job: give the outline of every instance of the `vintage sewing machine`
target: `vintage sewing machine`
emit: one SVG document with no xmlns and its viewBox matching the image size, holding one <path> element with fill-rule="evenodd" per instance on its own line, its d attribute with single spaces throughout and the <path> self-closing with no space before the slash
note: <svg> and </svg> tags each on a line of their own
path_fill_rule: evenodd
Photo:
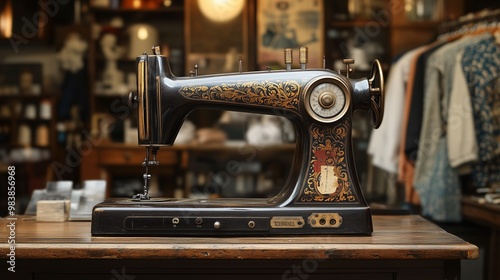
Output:
<svg viewBox="0 0 500 280">
<path fill-rule="evenodd" d="M 136 235 L 219 236 L 339 234 L 370 234 L 372 230 L 371 211 L 364 198 L 357 177 L 351 145 L 352 118 L 354 110 L 371 110 L 374 126 L 378 127 L 382 121 L 384 98 L 384 82 L 380 63 L 376 59 L 372 65 L 371 78 L 349 79 L 351 60 L 344 60 L 346 65 L 345 76 L 327 69 L 306 69 L 307 49 L 301 47 L 299 56 L 301 69 L 292 69 L 292 50 L 285 49 L 286 69 L 277 71 L 240 72 L 227 74 L 199 76 L 196 70 L 191 77 L 174 77 L 169 66 L 168 58 L 160 54 L 159 48 L 154 46 L 152 55 L 143 54 L 137 58 L 137 92 L 130 95 L 130 103 L 136 104 L 138 112 L 138 144 L 146 148 L 144 183 L 144 191 L 132 198 L 110 199 L 95 206 L 92 216 L 92 234 L 97 236 L 114 235 Z M 280 193 L 270 199 L 258 198 L 238 199 L 234 198 L 198 199 L 150 198 L 148 192 L 149 166 L 157 164 L 156 155 L 160 147 L 172 145 L 187 114 L 197 108 L 211 108 L 285 116 L 294 123 L 297 135 L 296 151 L 288 180 Z"/>
</svg>

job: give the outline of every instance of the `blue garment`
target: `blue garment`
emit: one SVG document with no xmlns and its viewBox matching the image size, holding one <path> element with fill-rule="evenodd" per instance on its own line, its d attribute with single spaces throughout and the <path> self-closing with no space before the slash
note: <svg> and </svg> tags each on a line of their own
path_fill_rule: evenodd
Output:
<svg viewBox="0 0 500 280">
<path fill-rule="evenodd" d="M 473 165 L 473 184 L 477 187 L 486 187 L 491 183 L 500 182 L 500 85 L 500 47 L 497 45 L 493 36 L 492 35 L 472 46 L 465 48 L 462 63 L 463 70 L 469 87 L 469 91 L 471 98 L 479 156 L 479 162 Z"/>
<path fill-rule="evenodd" d="M 446 147 L 446 138 L 442 137 L 438 141 L 437 153 L 433 156 L 435 164 L 433 169 L 428 178 L 428 183 L 415 186 L 419 193 L 422 204 L 422 215 L 426 216 L 436 221 L 449 222 L 461 221 L 461 203 L 460 205 L 461 191 L 459 177 L 457 171 L 450 166 L 448 158 L 448 150 Z"/>
</svg>

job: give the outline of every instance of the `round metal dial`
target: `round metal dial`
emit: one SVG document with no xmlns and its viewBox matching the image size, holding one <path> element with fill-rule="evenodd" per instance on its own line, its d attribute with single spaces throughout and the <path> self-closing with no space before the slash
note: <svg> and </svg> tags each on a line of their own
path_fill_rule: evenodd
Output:
<svg viewBox="0 0 500 280">
<path fill-rule="evenodd" d="M 314 87 L 311 92 L 309 96 L 309 104 L 313 112 L 319 116 L 323 118 L 331 118 L 341 113 L 346 105 L 346 97 L 344 92 L 341 87 L 335 84 L 331 83 L 321 83 Z"/>
</svg>

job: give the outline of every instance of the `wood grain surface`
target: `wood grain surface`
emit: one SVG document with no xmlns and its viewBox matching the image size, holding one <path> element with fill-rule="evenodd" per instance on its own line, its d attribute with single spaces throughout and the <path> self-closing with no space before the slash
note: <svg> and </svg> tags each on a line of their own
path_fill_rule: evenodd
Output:
<svg viewBox="0 0 500 280">
<path fill-rule="evenodd" d="M 49 223 L 37 222 L 24 216 L 17 216 L 15 232 L 16 258 L 42 259 L 46 258 L 55 259 L 225 259 L 300 259 L 308 258 L 321 259 L 373 260 L 388 259 L 413 260 L 431 260 L 436 259 L 445 260 L 472 259 L 478 257 L 478 247 L 446 232 L 437 226 L 419 216 L 411 216 L 402 215 L 400 216 L 373 216 L 374 231 L 371 236 L 296 236 L 270 237 L 102 237 L 92 237 L 90 231 L 90 222 L 75 222 Z M 4 259 L 9 249 L 7 242 L 10 231 L 7 225 L 12 221 L 2 217 L 0 221 L 0 250 Z"/>
</svg>

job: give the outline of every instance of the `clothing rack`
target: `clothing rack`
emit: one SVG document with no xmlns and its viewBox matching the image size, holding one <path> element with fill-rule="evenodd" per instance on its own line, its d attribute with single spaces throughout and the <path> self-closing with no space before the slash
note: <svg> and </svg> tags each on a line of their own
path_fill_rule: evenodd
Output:
<svg viewBox="0 0 500 280">
<path fill-rule="evenodd" d="M 499 94 L 497 83 L 500 76 L 500 28 L 500 9 L 475 13 L 442 24 L 439 30 L 440 37 L 432 42 L 409 51 L 401 56 L 391 67 L 386 86 L 386 111 L 388 122 L 384 122 L 380 129 L 372 133 L 368 149 L 373 165 L 397 176 L 398 180 L 405 185 L 405 201 L 411 206 L 418 205 L 422 206 L 422 214 L 437 221 L 454 222 L 461 220 L 460 201 L 462 192 L 471 193 L 480 189 L 489 191 L 496 187 L 500 181 L 500 154 L 492 139 L 497 139 L 500 132 L 496 110 L 500 104 L 500 97 L 490 98 L 494 94 Z"/>
<path fill-rule="evenodd" d="M 442 24 L 438 29 L 438 39 L 447 39 L 451 37 L 460 36 L 480 30 L 492 28 L 496 28 L 500 27 L 500 8 L 495 10 L 484 10 L 479 12 L 473 13 L 468 14 L 461 17 L 456 20 L 446 22 Z"/>
</svg>

